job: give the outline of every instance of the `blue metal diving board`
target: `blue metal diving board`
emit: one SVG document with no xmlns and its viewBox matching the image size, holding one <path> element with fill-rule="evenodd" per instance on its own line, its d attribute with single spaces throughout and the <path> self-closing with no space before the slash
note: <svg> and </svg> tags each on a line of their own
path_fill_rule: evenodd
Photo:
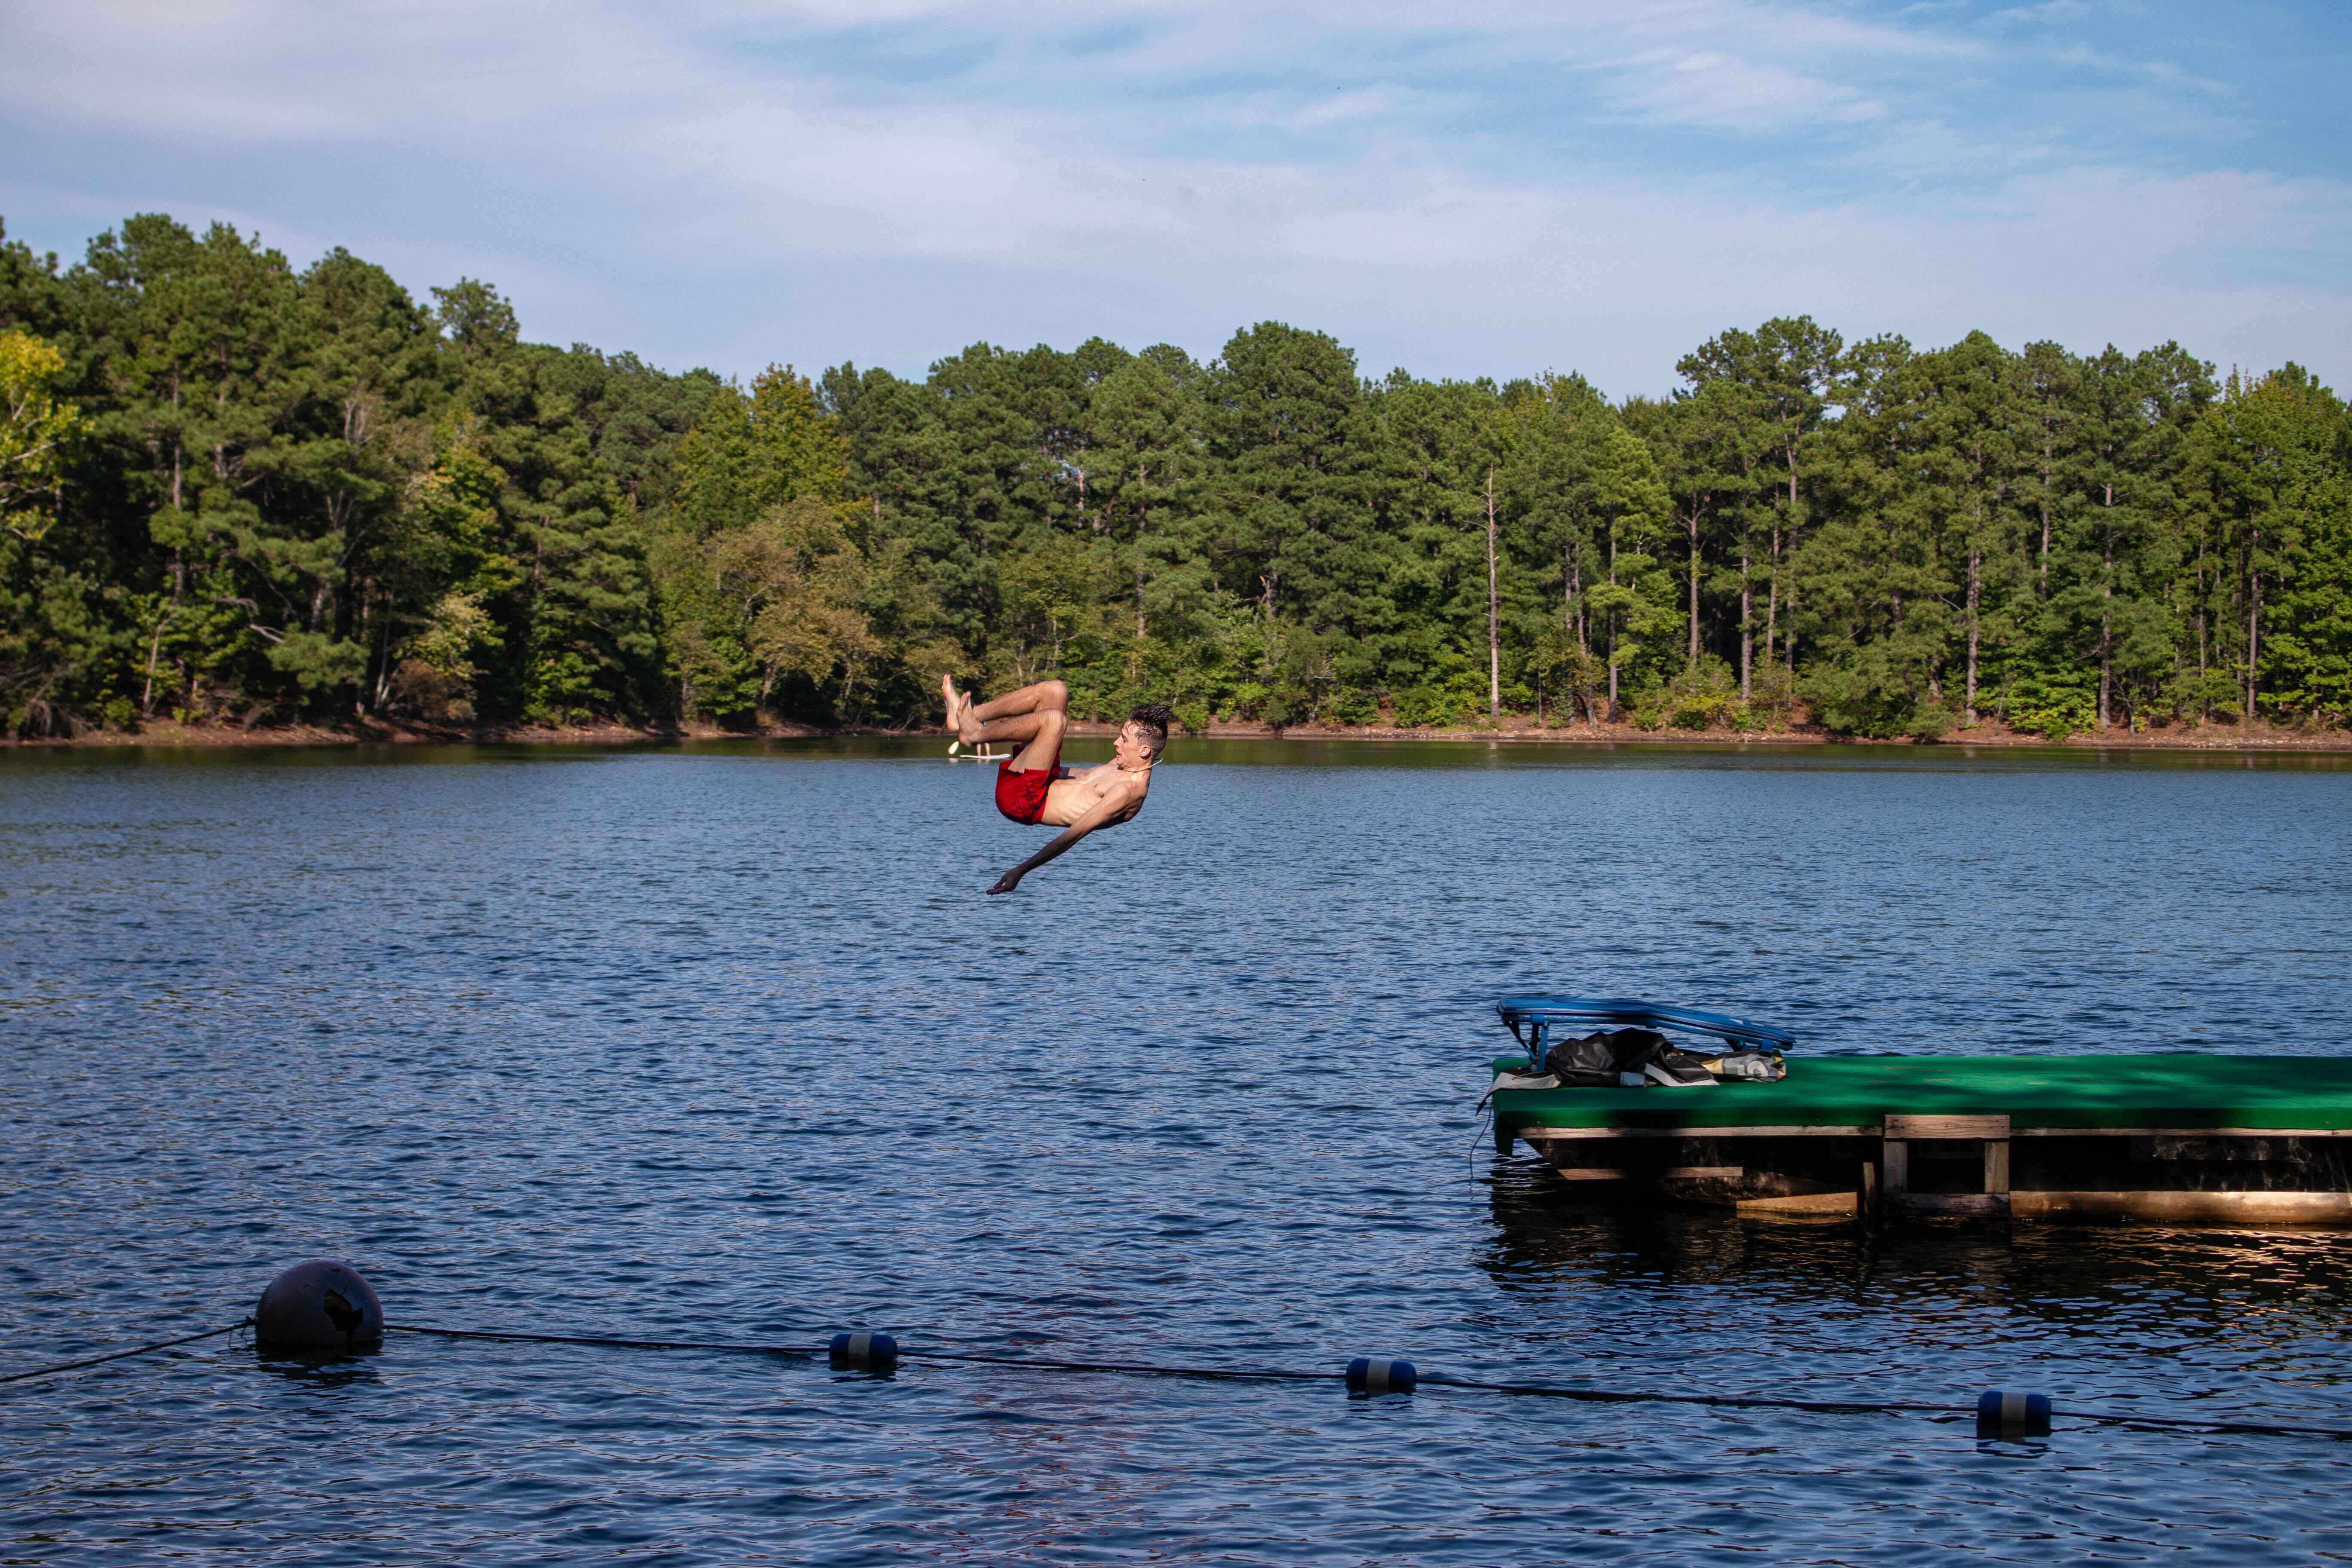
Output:
<svg viewBox="0 0 2352 1568">
<path fill-rule="evenodd" d="M 1542 994 L 1507 997 L 1496 1003 L 1496 1012 L 1535 1061 L 1542 1061 L 1545 1040 L 1554 1025 L 1583 1025 L 1596 1027 L 1675 1029 L 1718 1037 L 1737 1049 L 1784 1050 L 1796 1045 L 1796 1036 L 1779 1027 L 1716 1013 L 1629 999 L 1589 998 Z"/>
</svg>

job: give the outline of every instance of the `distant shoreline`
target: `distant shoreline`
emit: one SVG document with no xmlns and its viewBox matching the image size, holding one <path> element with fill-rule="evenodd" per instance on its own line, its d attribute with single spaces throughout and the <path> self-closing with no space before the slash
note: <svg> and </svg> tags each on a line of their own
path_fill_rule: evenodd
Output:
<svg viewBox="0 0 2352 1568">
<path fill-rule="evenodd" d="M 1523 716 L 1511 716 L 1494 728 L 1428 728 L 1297 726 L 1277 731 L 1264 724 L 1219 721 L 1184 739 L 1489 742 L 1567 745 L 1678 744 L 1737 750 L 1756 746 L 1832 744 L 1917 749 L 1990 747 L 2049 751 L 2174 751 L 2352 753 L 2352 731 L 2305 731 L 2220 725 L 2080 733 L 2057 742 L 1990 723 L 1953 732 L 1939 741 L 1879 740 L 1834 735 L 1816 724 L 1769 731 L 1646 730 L 1629 724 L 1538 726 Z M 310 746 L 531 744 L 592 746 L 747 740 L 947 739 L 939 728 L 900 729 L 772 724 L 741 729 L 705 725 L 643 726 L 610 723 L 562 726 L 467 727 L 356 723 L 347 726 L 296 725 L 247 728 L 233 724 L 192 726 L 162 720 L 131 731 L 87 731 L 78 736 L 0 740 L 0 748 L 18 750 L 142 748 L 195 750 Z M 1078 721 L 1069 731 L 1076 738 L 1103 738 L 1117 733 L 1113 723 Z"/>
</svg>

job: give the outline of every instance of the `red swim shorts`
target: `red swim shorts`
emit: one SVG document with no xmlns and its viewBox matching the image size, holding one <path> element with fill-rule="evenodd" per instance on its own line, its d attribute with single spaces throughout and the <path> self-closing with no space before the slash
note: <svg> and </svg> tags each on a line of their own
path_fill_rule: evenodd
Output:
<svg viewBox="0 0 2352 1568">
<path fill-rule="evenodd" d="M 1003 816 L 1024 826 L 1038 826 L 1045 812 L 1050 785 L 1059 775 L 1058 749 L 1055 757 L 1045 767 L 1019 772 L 1012 771 L 1013 758 L 1002 763 L 995 788 L 995 801 Z"/>
</svg>

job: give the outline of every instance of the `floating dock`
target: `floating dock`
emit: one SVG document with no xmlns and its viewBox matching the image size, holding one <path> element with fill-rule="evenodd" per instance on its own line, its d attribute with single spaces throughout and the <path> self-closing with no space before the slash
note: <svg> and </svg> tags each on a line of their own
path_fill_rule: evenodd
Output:
<svg viewBox="0 0 2352 1568">
<path fill-rule="evenodd" d="M 1593 1184 L 1593 1195 L 1618 1193 L 1730 1207 L 1745 1214 L 1817 1219 L 1968 1217 L 2085 1222 L 2352 1226 L 2352 1059 L 2167 1054 L 2011 1058 L 1808 1057 L 1791 1060 L 1781 1081 L 1689 1088 L 1497 1089 L 1494 1096 L 1496 1148 L 1505 1154 L 1524 1141 L 1570 1183 Z M 1496 1060 L 1496 1075 L 1528 1069 L 1524 1056 Z"/>
</svg>

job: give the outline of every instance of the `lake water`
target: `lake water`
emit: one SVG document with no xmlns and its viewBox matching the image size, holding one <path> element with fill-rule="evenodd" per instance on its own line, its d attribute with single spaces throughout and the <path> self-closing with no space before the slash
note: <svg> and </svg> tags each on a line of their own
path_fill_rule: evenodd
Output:
<svg viewBox="0 0 2352 1568">
<path fill-rule="evenodd" d="M 324 1368 L 264 1362 L 233 1340 L 0 1390 L 0 1562 L 645 1563 L 1554 1563 L 2314 1562 L 2352 1554 L 2352 1447 L 2067 1426 L 2066 1405 L 2352 1426 L 2352 1236 L 2294 1232 L 1857 1230 L 1581 1209 L 1529 1158 L 1494 1159 L 1472 1110 L 1502 1035 L 1490 998 L 1532 987 L 1682 1000 L 1788 1024 L 1813 1052 L 2352 1049 L 2352 773 L 2343 759 L 1179 742 L 1143 814 L 992 900 L 981 889 L 1043 838 L 994 815 L 985 770 L 940 764 L 936 742 L 667 749 L 12 754 L 0 762 L 0 1373 L 236 1320 L 279 1268 L 314 1255 L 355 1262 L 401 1323 L 794 1342 L 865 1326 L 939 1348 L 1320 1370 L 1368 1352 L 1468 1376 L 1968 1405 L 1987 1385 L 2052 1390 L 2063 1420 L 2047 1444 L 1979 1444 L 1970 1426 L 1916 1418 L 1577 1405 L 1443 1390 L 1351 1403 L 1335 1386 L 1193 1384 L 914 1365 L 885 1383 L 769 1359 L 391 1338 L 383 1354 Z"/>
</svg>

